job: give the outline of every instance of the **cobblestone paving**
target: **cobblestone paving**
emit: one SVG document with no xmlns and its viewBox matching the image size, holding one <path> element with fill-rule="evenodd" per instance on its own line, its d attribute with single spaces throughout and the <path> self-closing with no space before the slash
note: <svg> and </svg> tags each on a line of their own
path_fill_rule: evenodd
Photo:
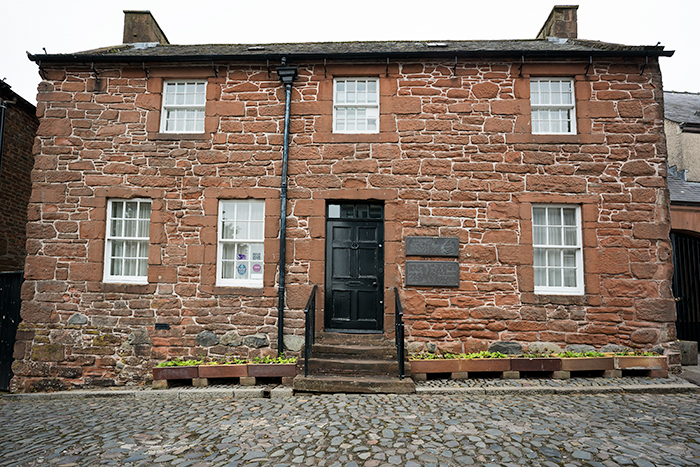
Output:
<svg viewBox="0 0 700 467">
<path fill-rule="evenodd" d="M 340 394 L 263 399 L 217 399 L 137 397 L 133 398 L 74 398 L 53 400 L 0 398 L 0 466 L 87 466 L 98 465 L 198 467 L 213 466 L 344 466 L 348 467 L 439 466 L 629 466 L 636 467 L 700 465 L 700 394 L 653 395 L 649 394 L 541 395 L 482 396 L 452 395 L 344 395 Z"/>
</svg>

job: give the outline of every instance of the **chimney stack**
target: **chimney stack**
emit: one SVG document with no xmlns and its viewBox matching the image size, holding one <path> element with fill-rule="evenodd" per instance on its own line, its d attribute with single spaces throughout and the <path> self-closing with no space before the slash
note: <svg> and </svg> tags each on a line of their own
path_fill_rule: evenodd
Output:
<svg viewBox="0 0 700 467">
<path fill-rule="evenodd" d="M 578 5 L 556 5 L 553 8 L 547 20 L 537 35 L 536 39 L 545 39 L 548 37 L 552 37 L 569 39 L 573 39 L 577 38 L 577 13 Z"/>
<path fill-rule="evenodd" d="M 151 43 L 156 42 L 162 44 L 170 44 L 164 33 L 161 29 L 150 11 L 143 11 L 125 10 L 123 41 L 124 44 L 139 43 Z"/>
</svg>

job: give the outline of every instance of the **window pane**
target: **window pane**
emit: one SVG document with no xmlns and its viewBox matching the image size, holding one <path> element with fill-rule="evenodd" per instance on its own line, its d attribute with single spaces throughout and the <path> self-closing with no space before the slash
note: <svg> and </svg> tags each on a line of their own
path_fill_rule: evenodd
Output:
<svg viewBox="0 0 700 467">
<path fill-rule="evenodd" d="M 227 260 L 233 260 L 235 259 L 236 245 L 231 243 L 224 243 L 222 246 L 222 259 Z"/>
<path fill-rule="evenodd" d="M 558 208 L 550 208 L 546 211 L 548 211 L 548 224 L 551 225 L 560 225 L 562 224 L 561 219 L 561 210 Z"/>
<path fill-rule="evenodd" d="M 534 252 L 534 266 L 546 266 L 546 250 L 542 249 L 535 249 Z"/>
<path fill-rule="evenodd" d="M 548 250 L 547 253 L 547 265 L 551 267 L 554 266 L 561 266 L 561 251 L 559 250 Z"/>
<path fill-rule="evenodd" d="M 111 236 L 122 236 L 123 226 L 123 221 L 114 219 L 112 222 L 111 227 L 111 233 L 110 231 Z"/>
<path fill-rule="evenodd" d="M 553 269 L 549 269 L 548 272 L 548 285 L 552 287 L 558 287 L 562 285 L 561 274 L 561 269 L 557 268 Z"/>
<path fill-rule="evenodd" d="M 564 245 L 570 246 L 574 246 L 577 245 L 578 241 L 577 236 L 577 229 L 572 227 L 568 227 L 564 228 Z"/>
<path fill-rule="evenodd" d="M 249 218 L 249 205 L 247 202 L 244 201 L 236 203 L 236 219 L 239 220 L 248 220 Z"/>
<path fill-rule="evenodd" d="M 576 267 L 576 250 L 564 250 L 563 253 L 563 265 L 566 267 Z"/>
<path fill-rule="evenodd" d="M 533 241 L 535 245 L 547 245 L 547 229 L 544 227 L 536 227 L 538 226 L 534 227 L 534 236 Z"/>
<path fill-rule="evenodd" d="M 548 245 L 562 245 L 561 230 L 561 228 L 557 227 L 549 227 L 548 230 Z"/>
<path fill-rule="evenodd" d="M 568 268 L 563 270 L 563 277 L 564 275 L 563 285 L 566 287 L 576 287 L 576 271 L 577 270 Z"/>
<path fill-rule="evenodd" d="M 546 268 L 534 268 L 535 282 L 535 286 L 547 286 L 547 272 Z"/>
<path fill-rule="evenodd" d="M 249 225 L 250 229 L 249 238 L 252 239 L 263 239 L 264 237 L 264 227 L 262 222 L 251 222 Z"/>
<path fill-rule="evenodd" d="M 141 220 L 139 221 L 138 222 L 138 229 L 137 236 L 140 237 L 148 237 L 149 235 L 149 221 L 147 220 Z"/>
<path fill-rule="evenodd" d="M 251 212 L 250 219 L 253 220 L 257 220 L 261 221 L 263 220 L 264 210 L 264 203 L 262 202 L 251 202 Z"/>
</svg>

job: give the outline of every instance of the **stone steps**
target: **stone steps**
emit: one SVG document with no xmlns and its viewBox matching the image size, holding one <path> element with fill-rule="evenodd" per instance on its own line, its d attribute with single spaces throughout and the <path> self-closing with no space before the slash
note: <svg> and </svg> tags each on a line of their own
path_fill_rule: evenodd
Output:
<svg viewBox="0 0 700 467">
<path fill-rule="evenodd" d="M 329 393 L 357 393 L 380 394 L 411 394 L 416 392 L 414 382 L 409 378 L 399 379 L 398 377 L 364 376 L 312 375 L 305 377 L 302 375 L 297 375 L 293 382 L 293 387 L 296 392 Z"/>
<path fill-rule="evenodd" d="M 398 377 L 398 365 L 396 348 L 393 342 L 388 340 L 381 334 L 321 333 L 316 339 L 309 362 L 309 376 L 303 377 L 303 361 L 300 361 L 301 370 L 293 382 L 294 390 L 302 392 L 385 393 L 405 394 L 415 392 L 415 384 L 408 376 L 401 381 Z M 410 367 L 406 361 L 406 374 L 410 376 Z"/>
</svg>

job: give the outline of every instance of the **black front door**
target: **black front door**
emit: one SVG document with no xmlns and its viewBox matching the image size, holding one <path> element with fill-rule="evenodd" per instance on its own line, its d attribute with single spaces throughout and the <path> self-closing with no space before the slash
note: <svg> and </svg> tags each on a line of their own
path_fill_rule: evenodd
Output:
<svg viewBox="0 0 700 467">
<path fill-rule="evenodd" d="M 383 243 L 383 206 L 372 204 L 350 204 L 330 203 L 327 207 L 326 240 L 326 283 L 325 306 L 325 328 L 329 331 L 362 332 L 383 331 L 383 278 L 384 266 Z"/>
</svg>

